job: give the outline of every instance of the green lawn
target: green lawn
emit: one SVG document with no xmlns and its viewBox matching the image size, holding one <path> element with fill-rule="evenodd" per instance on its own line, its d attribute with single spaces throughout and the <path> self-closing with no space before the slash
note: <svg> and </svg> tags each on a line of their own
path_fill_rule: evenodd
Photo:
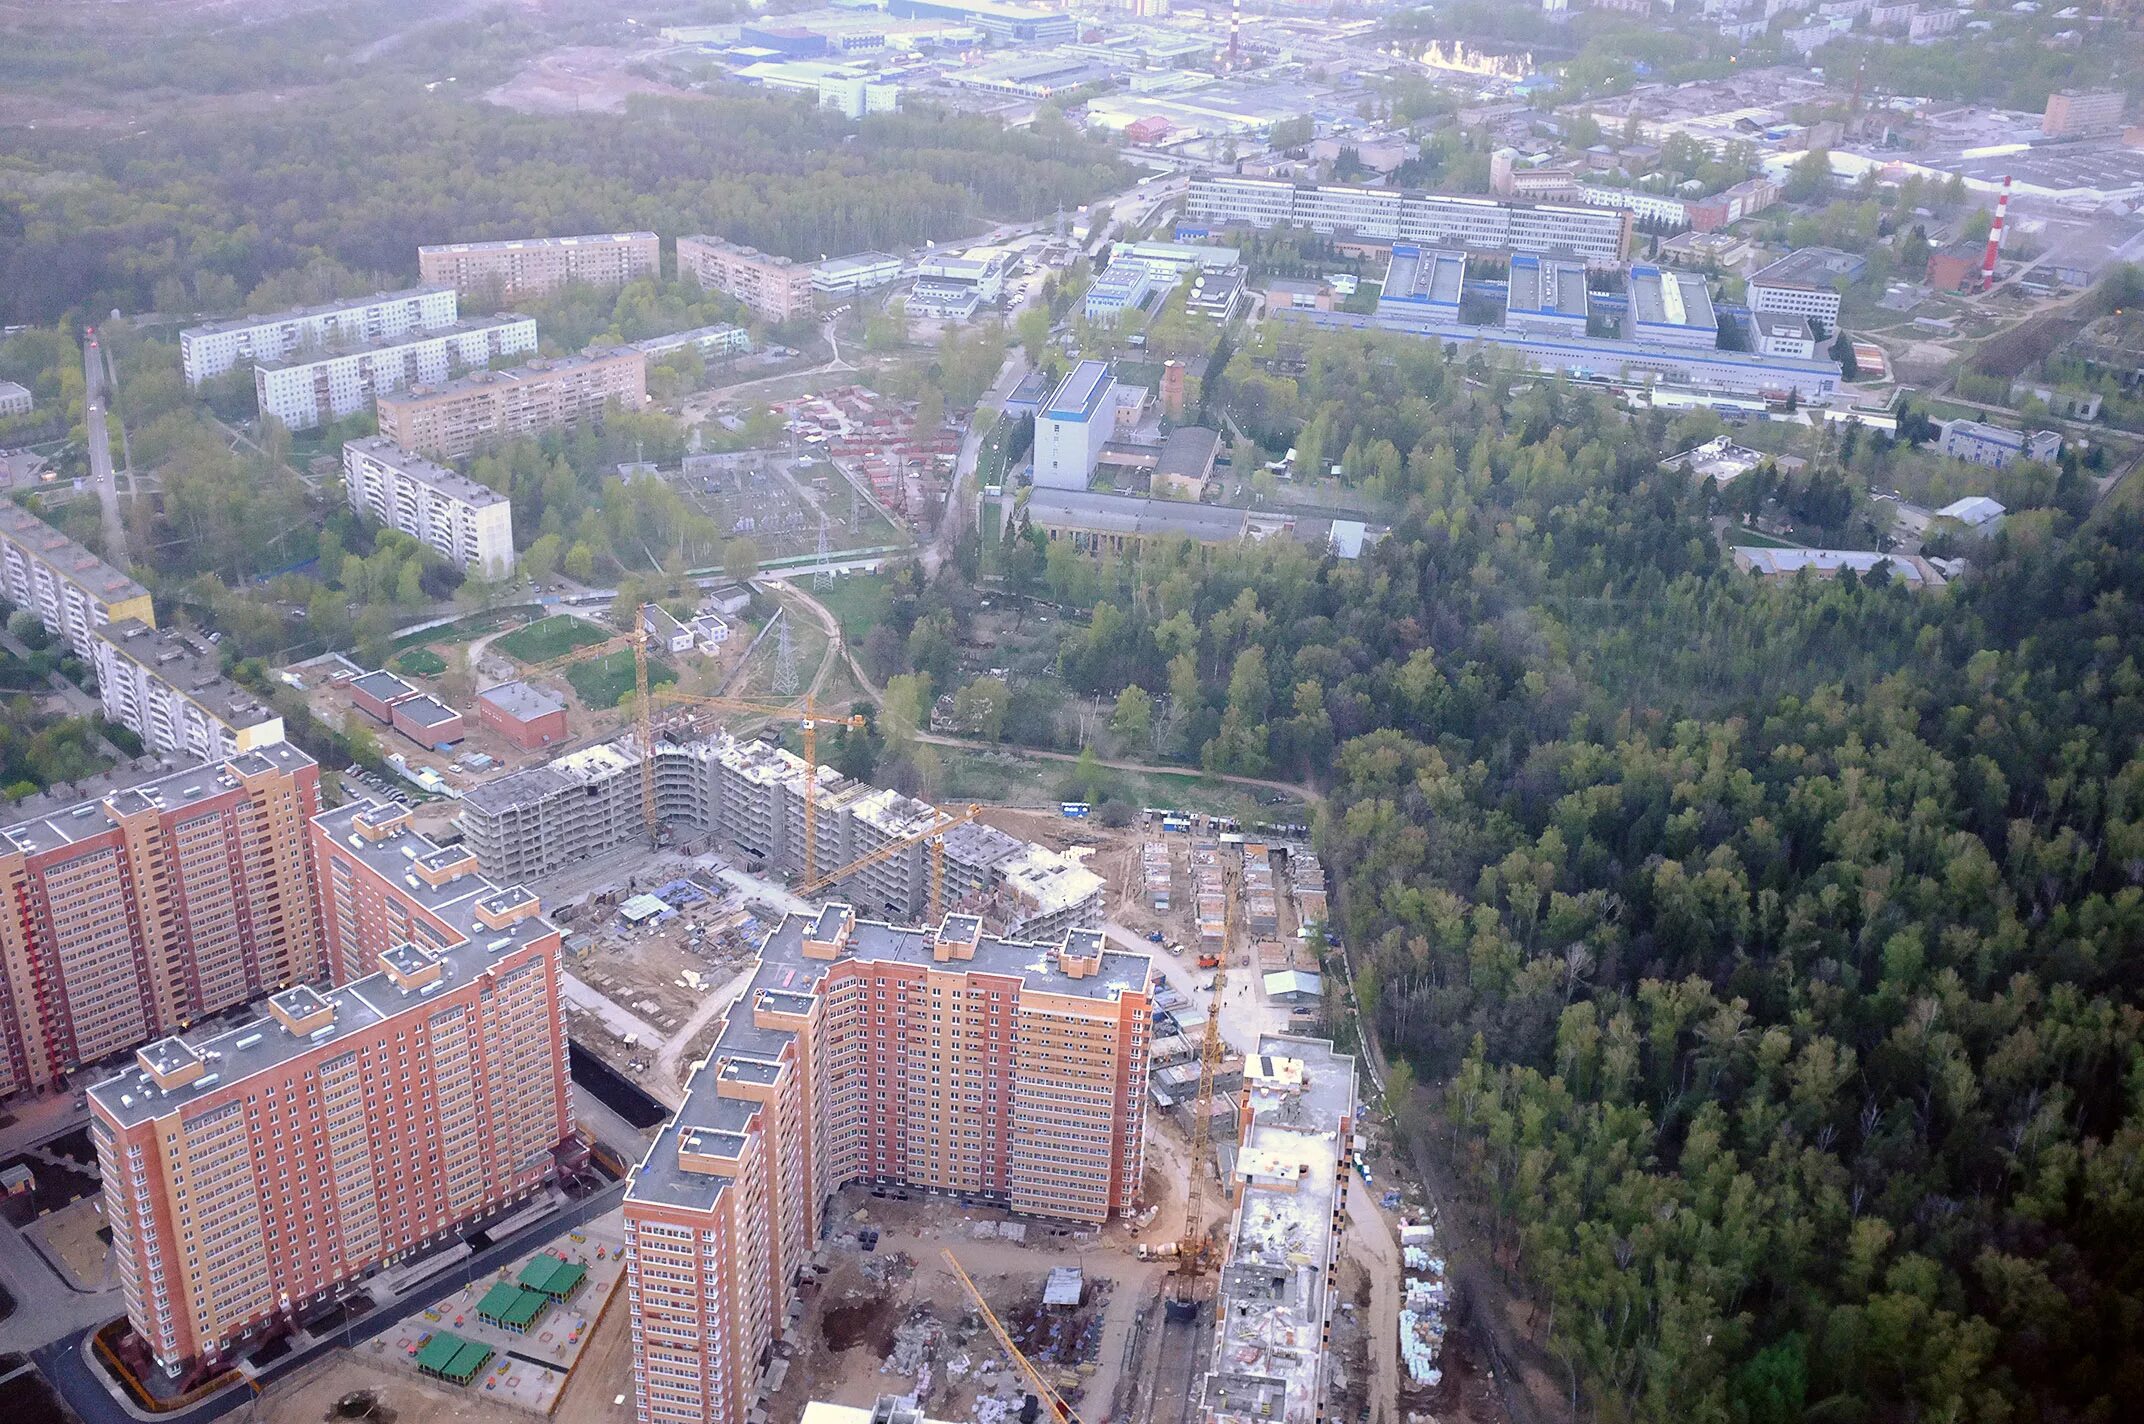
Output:
<svg viewBox="0 0 2144 1424">
<path fill-rule="evenodd" d="M 568 667 L 564 675 L 584 705 L 593 710 L 614 708 L 624 696 L 635 689 L 635 666 L 632 649 L 620 649 L 603 657 L 591 659 Z M 650 688 L 677 681 L 676 671 L 659 659 L 650 658 L 648 668 Z"/>
<path fill-rule="evenodd" d="M 393 670 L 405 675 L 436 677 L 446 671 L 446 662 L 439 654 L 426 647 L 417 647 L 404 652 L 392 661 Z"/>
<path fill-rule="evenodd" d="M 811 590 L 813 596 L 833 612 L 841 627 L 845 639 L 851 647 L 860 647 L 864 639 L 884 616 L 887 608 L 887 581 L 884 576 L 848 574 L 838 577 L 829 588 Z"/>
<path fill-rule="evenodd" d="M 968 801 L 1045 808 L 1060 802 L 1076 770 L 1073 763 L 1022 755 L 1015 747 L 992 753 L 936 746 L 940 767 L 940 784 L 931 790 L 939 801 Z M 1101 768 L 1103 794 L 1136 807 L 1165 806 L 1208 814 L 1232 815 L 1247 821 L 1308 821 L 1307 808 L 1294 801 L 1276 807 L 1261 804 L 1252 790 L 1190 772 L 1181 774 L 1139 773 Z"/>
<path fill-rule="evenodd" d="M 491 647 L 523 663 L 540 663 L 561 656 L 578 648 L 606 641 L 606 635 L 601 629 L 587 621 L 567 615 L 554 615 L 496 640 Z"/>
</svg>

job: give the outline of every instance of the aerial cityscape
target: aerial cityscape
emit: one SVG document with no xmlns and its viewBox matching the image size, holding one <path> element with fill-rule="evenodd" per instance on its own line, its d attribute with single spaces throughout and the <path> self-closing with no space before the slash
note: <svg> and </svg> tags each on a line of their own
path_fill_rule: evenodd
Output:
<svg viewBox="0 0 2144 1424">
<path fill-rule="evenodd" d="M 512 1424 L 2091 1424 L 2128 1417 L 2144 1360 L 2144 14 L 2127 0 L 1336 0 L 0 0 L 0 1422 Z"/>
</svg>

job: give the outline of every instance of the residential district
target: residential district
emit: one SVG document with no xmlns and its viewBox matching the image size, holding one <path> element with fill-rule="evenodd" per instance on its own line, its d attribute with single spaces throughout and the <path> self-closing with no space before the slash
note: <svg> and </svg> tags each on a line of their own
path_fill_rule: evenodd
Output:
<svg viewBox="0 0 2144 1424">
<path fill-rule="evenodd" d="M 185 385 L 204 403 L 238 383 L 231 441 L 306 439 L 312 488 L 475 583 L 517 587 L 535 537 L 479 461 L 519 436 L 569 437 L 657 408 L 696 432 L 683 457 L 620 464 L 752 544 L 764 567 L 690 570 L 682 596 L 647 602 L 547 569 L 515 615 L 443 613 L 396 628 L 391 659 L 339 651 L 242 670 L 198 608 L 159 595 L 47 516 L 139 486 L 124 439 L 72 482 L 36 437 L 1 457 L 0 597 L 81 666 L 97 713 L 140 745 L 112 770 L 24 795 L 0 817 L 0 1185 L 19 1206 L 0 1227 L 1 1348 L 28 1350 L 85 1419 L 316 1414 L 392 1379 L 428 1409 L 726 1424 L 929 1424 L 942 1420 L 1247 1424 L 1493 1417 L 1494 1363 L 1463 1354 L 1428 1191 L 1391 1186 L 1381 1067 L 1351 1051 L 1346 958 L 1307 825 L 1156 806 L 1106 826 L 1085 802 L 940 805 L 837 769 L 814 752 L 870 686 L 815 598 L 972 529 L 1094 563 L 1271 542 L 1356 560 L 1388 533 L 1360 485 L 1368 452 L 1263 447 L 1203 398 L 1236 356 L 1290 381 L 1317 332 L 1353 332 L 1448 353 L 1469 373 L 1594 390 L 1631 411 L 1703 418 L 1668 466 L 1728 496 L 1864 430 L 1912 445 L 1919 484 L 1866 491 L 1867 547 L 1808 546 L 1760 493 L 1721 541 L 1758 578 L 1876 574 L 1940 589 L 2036 488 L 2019 471 L 2111 470 L 2137 453 L 2101 402 L 2144 378 L 2144 331 L 2097 284 L 2144 251 L 2144 137 L 2122 93 L 2067 89 L 2030 114 L 1882 92 L 1814 62 L 1836 38 L 1933 45 L 1986 22 L 1953 5 L 1709 1 L 1655 18 L 1762 46 L 1736 75 L 1556 102 L 1549 59 L 1393 32 L 1305 7 L 890 0 L 659 29 L 640 25 L 616 58 L 712 91 L 769 89 L 862 121 L 920 101 L 1019 127 L 1064 117 L 1104 136 L 1141 177 L 1109 199 L 906 250 L 791 258 L 709 231 L 434 235 L 402 262 L 404 286 L 280 311 L 168 319 Z M 1050 319 L 964 410 L 879 389 L 853 355 L 865 330 L 927 350 L 1040 308 Z M 718 300 L 724 321 L 570 350 L 516 306 L 668 278 Z M 46 434 L 32 390 L 0 381 L 0 433 Z M 1864 232 L 1836 207 L 1910 189 L 1897 223 Z M 2088 45 L 2106 18 L 2050 15 L 2048 45 Z M 941 697 L 921 731 L 958 746 L 965 716 Z M 1401 82 L 1432 96 L 1416 125 L 1385 101 Z M 1437 133 L 1464 135 L 1483 163 L 1438 160 Z"/>
</svg>

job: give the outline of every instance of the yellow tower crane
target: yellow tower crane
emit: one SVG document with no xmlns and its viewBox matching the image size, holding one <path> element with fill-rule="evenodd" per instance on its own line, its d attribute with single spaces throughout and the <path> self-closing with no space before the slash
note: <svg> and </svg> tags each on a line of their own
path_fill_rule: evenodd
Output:
<svg viewBox="0 0 2144 1424">
<path fill-rule="evenodd" d="M 1016 1346 L 973 1280 L 949 1248 L 942 1251 L 942 1257 L 965 1289 L 999 1345 L 1028 1381 L 1038 1400 L 1050 1411 L 1054 1424 L 1082 1424 L 1071 1407 L 1025 1355 Z"/>
</svg>

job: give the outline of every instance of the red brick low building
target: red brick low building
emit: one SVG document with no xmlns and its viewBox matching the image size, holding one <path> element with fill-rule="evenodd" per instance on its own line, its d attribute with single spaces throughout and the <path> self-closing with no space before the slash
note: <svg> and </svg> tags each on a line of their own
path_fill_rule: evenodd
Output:
<svg viewBox="0 0 2144 1424">
<path fill-rule="evenodd" d="M 535 750 L 563 742 L 567 736 L 566 706 L 560 699 L 528 683 L 516 681 L 481 691 L 475 700 L 478 724 L 524 750 Z"/>
</svg>

